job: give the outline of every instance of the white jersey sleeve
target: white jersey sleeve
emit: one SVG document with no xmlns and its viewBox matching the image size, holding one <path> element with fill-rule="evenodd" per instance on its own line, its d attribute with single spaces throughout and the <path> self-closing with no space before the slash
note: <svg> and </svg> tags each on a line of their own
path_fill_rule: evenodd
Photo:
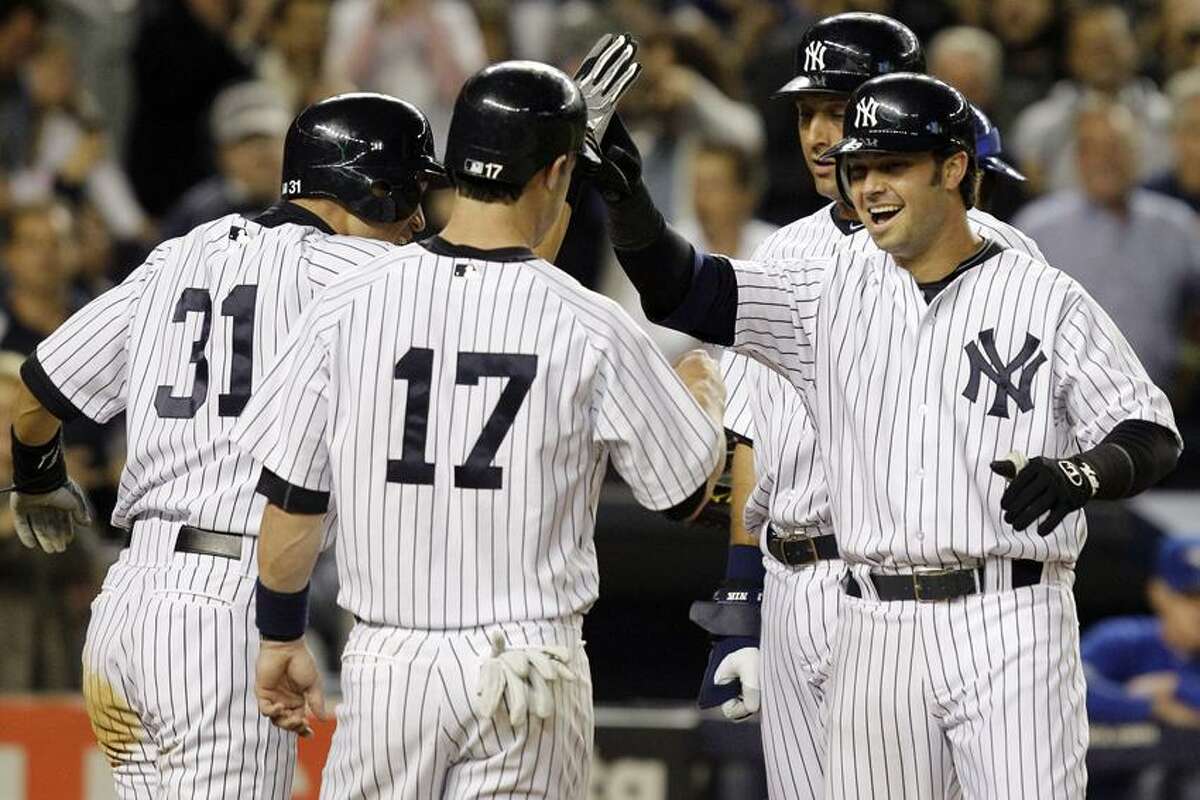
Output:
<svg viewBox="0 0 1200 800">
<path fill-rule="evenodd" d="M 1081 286 L 1075 285 L 1075 298 L 1064 306 L 1056 348 L 1055 377 L 1057 409 L 1065 418 L 1082 449 L 1094 447 L 1119 423 L 1126 420 L 1142 420 L 1158 424 L 1179 434 L 1170 403 L 1161 389 L 1152 382 L 1130 345 L 1110 317 Z"/>
<path fill-rule="evenodd" d="M 723 423 L 725 428 L 753 444 L 755 437 L 755 431 L 752 406 L 756 374 L 762 367 L 752 360 L 731 350 L 725 350 L 722 354 L 720 365 L 722 380 L 726 388 L 726 410 Z"/>
<path fill-rule="evenodd" d="M 127 402 L 130 330 L 136 306 L 155 271 L 167 258 L 173 243 L 169 242 L 158 247 L 125 281 L 94 299 L 40 343 L 22 371 L 25 382 L 43 405 L 60 419 L 70 419 L 81 414 L 102 424 L 125 410 Z"/>
<path fill-rule="evenodd" d="M 652 510 L 665 510 L 681 504 L 703 487 L 721 455 L 719 429 L 699 406 L 645 332 L 614 303 L 611 329 L 606 326 L 591 327 L 598 360 L 595 401 L 595 440 L 607 446 L 615 467 L 631 488 L 638 503 Z"/>
<path fill-rule="evenodd" d="M 328 421 L 330 381 L 329 352 L 322 335 L 328 324 L 326 317 L 314 317 L 313 312 L 321 304 L 315 303 L 300 319 L 284 350 L 267 374 L 260 389 L 253 395 L 232 434 L 233 441 L 264 467 L 259 489 L 272 482 L 282 494 L 266 491 L 267 496 L 286 510 L 304 513 L 319 513 L 325 510 L 332 487 L 325 434 Z"/>
</svg>

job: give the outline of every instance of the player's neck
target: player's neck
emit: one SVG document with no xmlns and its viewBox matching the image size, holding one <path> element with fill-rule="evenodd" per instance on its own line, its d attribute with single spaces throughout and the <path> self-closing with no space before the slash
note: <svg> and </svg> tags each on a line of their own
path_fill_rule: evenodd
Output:
<svg viewBox="0 0 1200 800">
<path fill-rule="evenodd" d="M 834 204 L 834 213 L 838 219 L 849 222 L 854 222 L 856 223 L 860 221 L 857 213 L 853 207 L 847 205 L 839 199 L 835 199 Z"/>
<path fill-rule="evenodd" d="M 978 250 L 982 240 L 972 231 L 964 214 L 942 226 L 929 246 L 922 252 L 910 258 L 895 257 L 896 263 L 910 272 L 918 284 L 926 284 L 938 281 L 950 274 L 964 261 Z"/>
<path fill-rule="evenodd" d="M 463 245 L 483 250 L 517 247 L 533 248 L 536 243 L 534 239 L 535 219 L 520 200 L 512 204 L 486 203 L 458 195 L 449 219 L 439 235 L 444 240 L 452 244 Z"/>
</svg>

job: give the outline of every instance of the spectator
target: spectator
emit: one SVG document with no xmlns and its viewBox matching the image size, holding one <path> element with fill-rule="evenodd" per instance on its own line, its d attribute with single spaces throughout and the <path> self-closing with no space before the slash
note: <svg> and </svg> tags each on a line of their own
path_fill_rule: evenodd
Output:
<svg viewBox="0 0 1200 800">
<path fill-rule="evenodd" d="M 1200 211 L 1200 67 L 1194 67 L 1175 76 L 1167 86 L 1167 93 L 1172 107 L 1171 128 L 1173 147 L 1173 166 L 1170 170 L 1146 183 L 1146 188 L 1166 194 L 1189 204 L 1194 211 Z"/>
<path fill-rule="evenodd" d="M 1122 723 L 1152 720 L 1176 727 L 1200 728 L 1200 540 L 1166 539 L 1159 548 L 1154 575 L 1146 588 L 1154 616 L 1113 618 L 1093 626 L 1081 640 L 1081 651 L 1087 672 L 1089 717 L 1095 722 Z"/>
<path fill-rule="evenodd" d="M 1003 79 L 1003 51 L 999 40 L 985 30 L 964 26 L 945 29 L 936 35 L 928 47 L 927 64 L 929 73 L 960 90 L 972 104 L 980 109 L 998 126 L 1004 128 L 1009 121 L 998 114 L 997 102 Z"/>
<path fill-rule="evenodd" d="M 8 502 L 0 503 L 0 640 L 5 644 L 0 650 L 0 692 L 18 692 L 77 689 L 81 684 L 79 660 L 90 600 L 94 593 L 91 542 L 78 540 L 63 553 L 52 557 L 24 547 L 17 539 Z M 13 408 L 20 385 L 19 370 L 24 356 L 11 352 L 0 352 L 0 427 L 11 428 Z M 9 436 L 0 437 L 0 480 L 11 483 L 12 467 Z"/>
<path fill-rule="evenodd" d="M 709 141 L 701 143 L 694 152 L 691 169 L 692 181 L 692 207 L 696 217 L 683 220 L 677 226 L 685 238 L 702 246 L 705 251 L 722 253 L 735 258 L 749 259 L 761 242 L 778 227 L 754 218 L 753 214 L 762 191 L 763 178 L 760 166 L 752 155 L 733 146 Z"/>
<path fill-rule="evenodd" d="M 1163 73 L 1168 76 L 1195 66 L 1200 66 L 1200 0 L 1164 0 L 1159 16 L 1159 22 L 1162 43 Z"/>
<path fill-rule="evenodd" d="M 329 35 L 330 0 L 281 0 L 274 9 L 272 24 L 266 27 L 266 42 L 257 59 L 256 70 L 259 79 L 271 85 L 284 99 L 290 110 L 295 113 L 318 100 L 348 88 L 346 84 L 338 85 L 327 79 L 324 69 L 324 57 Z"/>
<path fill-rule="evenodd" d="M 235 22 L 228 3 L 223 0 L 158 0 L 148 6 L 132 52 L 136 101 L 129 136 L 127 166 L 140 202 L 151 215 L 161 215 L 182 193 L 212 172 L 210 156 L 212 149 L 203 120 L 217 92 L 227 84 L 251 77 L 249 67 L 232 45 Z"/>
<path fill-rule="evenodd" d="M 211 136 L 216 145 L 216 161 L 219 172 L 188 190 L 176 205 L 165 217 L 161 227 L 163 239 L 180 236 L 200 224 L 230 213 L 255 213 L 268 207 L 279 196 L 284 138 L 293 115 L 283 97 L 270 85 L 260 82 L 246 82 L 229 86 L 217 96 L 210 113 Z"/>
<path fill-rule="evenodd" d="M 5 279 L 3 296 L 0 300 L 0 350 L 29 355 L 42 339 L 66 320 L 70 312 L 70 276 L 67 272 L 68 239 L 71 226 L 71 215 L 64 206 L 51 203 L 39 203 L 14 207 L 9 217 L 7 235 L 0 254 Z"/>
<path fill-rule="evenodd" d="M 487 63 L 482 34 L 471 6 L 462 0 L 342 0 L 333 11 L 328 67 L 335 79 L 348 81 L 362 89 L 390 94 L 412 102 L 426 113 L 438 143 L 444 141 L 457 92 L 466 78 Z"/>
<path fill-rule="evenodd" d="M 757 155 L 763 149 L 763 124 L 752 107 L 732 100 L 697 70 L 698 62 L 684 63 L 684 49 L 670 32 L 662 30 L 643 39 L 639 57 L 644 69 L 640 79 L 624 100 L 632 133 L 637 139 L 644 160 L 643 177 L 656 204 L 669 219 L 678 219 L 692 215 L 690 199 L 692 152 L 701 140 L 710 140 L 734 146 Z"/>
<path fill-rule="evenodd" d="M 47 34 L 24 70 L 29 101 L 27 111 L 30 116 L 25 151 L 18 162 L 11 165 L 10 190 L 13 202 L 30 203 L 49 200 L 56 191 L 69 198 L 86 197 L 102 213 L 106 224 L 117 238 L 128 241 L 149 240 L 152 235 L 150 223 L 135 196 L 125 173 L 108 152 L 107 142 L 89 102 L 78 86 L 72 44 L 59 31 Z"/>
<path fill-rule="evenodd" d="M 1178 201 L 1137 187 L 1137 123 L 1125 106 L 1097 100 L 1086 104 L 1078 114 L 1074 139 L 1082 190 L 1064 190 L 1030 204 L 1017 216 L 1016 225 L 1036 240 L 1050 263 L 1080 281 L 1123 331 L 1152 378 L 1159 386 L 1171 387 L 1177 366 L 1184 290 L 1200 275 L 1200 251 L 1195 216 L 1189 207 Z"/>
<path fill-rule="evenodd" d="M 21 161 L 29 139 L 32 135 L 26 88 L 20 77 L 21 67 L 31 57 L 37 46 L 45 13 L 41 0 L 7 0 L 0 4 L 0 217 L 6 212 L 10 202 L 8 191 L 7 172 Z"/>
<path fill-rule="evenodd" d="M 1045 97 L 1058 74 L 1061 31 L 1056 6 L 1056 0 L 988 0 L 988 20 L 991 28 L 1002 44 L 1005 75 L 1000 98 L 996 104 L 998 117 L 1007 121 L 1013 119 L 1015 114 L 1030 104 Z"/>
<path fill-rule="evenodd" d="M 1139 55 L 1128 15 L 1122 7 L 1112 2 L 1081 7 L 1073 13 L 1069 20 L 1067 57 L 1072 79 L 1059 82 L 1049 96 L 1033 104 L 1019 115 L 1014 133 L 1014 148 L 1035 191 L 1064 189 L 1076 185 L 1080 177 L 1076 174 L 1072 130 L 1075 116 L 1087 96 L 1093 93 L 1125 105 L 1146 126 L 1137 162 L 1141 177 L 1156 174 L 1169 164 L 1167 133 L 1171 107 L 1150 81 L 1136 77 Z"/>
</svg>

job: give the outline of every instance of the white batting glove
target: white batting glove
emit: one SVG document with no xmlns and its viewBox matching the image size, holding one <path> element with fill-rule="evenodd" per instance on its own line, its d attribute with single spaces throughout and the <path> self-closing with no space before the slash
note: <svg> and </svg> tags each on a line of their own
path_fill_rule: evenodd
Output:
<svg viewBox="0 0 1200 800">
<path fill-rule="evenodd" d="M 572 682 L 577 678 L 567 665 L 571 654 L 568 648 L 556 646 L 524 647 L 509 649 L 502 635 L 497 632 L 491 636 L 492 653 L 481 664 L 474 705 L 477 712 L 485 718 L 495 718 L 503 698 L 507 708 L 507 714 L 512 725 L 519 727 L 525 724 L 529 713 L 542 719 L 548 719 L 554 712 L 553 684 L 557 681 Z"/>
<path fill-rule="evenodd" d="M 601 164 L 600 145 L 619 100 L 628 90 L 641 72 L 641 65 L 634 60 L 638 45 L 629 33 L 619 35 L 607 34 L 600 38 L 582 62 L 574 78 L 587 105 L 587 143 L 584 150 L 584 157 L 595 165 Z"/>
<path fill-rule="evenodd" d="M 9 497 L 17 535 L 23 545 L 31 549 L 39 547 L 46 553 L 62 553 L 78 532 L 91 526 L 95 516 L 91 505 L 81 488 L 71 479 L 66 484 L 53 491 L 41 494 L 14 493 Z"/>
<path fill-rule="evenodd" d="M 728 700 L 720 706 L 726 718 L 735 722 L 745 721 L 758 712 L 761 704 L 761 660 L 759 647 L 744 647 L 727 655 L 718 666 L 714 674 L 713 681 L 718 686 L 740 681 L 741 685 L 741 694 L 736 698 Z"/>
</svg>

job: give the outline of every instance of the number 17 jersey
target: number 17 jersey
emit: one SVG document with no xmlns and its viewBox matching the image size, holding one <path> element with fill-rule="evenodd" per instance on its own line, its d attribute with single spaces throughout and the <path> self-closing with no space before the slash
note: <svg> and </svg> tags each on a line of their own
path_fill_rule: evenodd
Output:
<svg viewBox="0 0 1200 800">
<path fill-rule="evenodd" d="M 235 441 L 263 463 L 263 490 L 274 504 L 298 513 L 317 513 L 332 499 L 338 514 L 339 603 L 366 623 L 437 630 L 570 617 L 587 611 L 597 596 L 598 578 L 593 533 L 601 484 L 609 456 L 643 506 L 660 511 L 697 501 L 720 455 L 720 429 L 702 410 L 643 331 L 617 306 L 523 248 L 478 250 L 435 239 L 397 249 L 334 283 L 309 307 L 289 344 L 238 423 Z"/>
<path fill-rule="evenodd" d="M 127 454 L 112 523 L 127 528 L 139 517 L 158 517 L 206 529 L 255 536 L 265 502 L 255 491 L 259 467 L 229 441 L 234 424 L 284 342 L 286 334 L 318 291 L 337 275 L 394 247 L 383 242 L 333 234 L 319 218 L 292 204 L 283 204 L 254 219 L 232 214 L 199 226 L 184 236 L 164 242 L 124 282 L 93 300 L 42 342 L 22 369 L 23 379 L 42 404 L 62 420 L 82 415 L 101 423 L 126 412 Z"/>
</svg>

